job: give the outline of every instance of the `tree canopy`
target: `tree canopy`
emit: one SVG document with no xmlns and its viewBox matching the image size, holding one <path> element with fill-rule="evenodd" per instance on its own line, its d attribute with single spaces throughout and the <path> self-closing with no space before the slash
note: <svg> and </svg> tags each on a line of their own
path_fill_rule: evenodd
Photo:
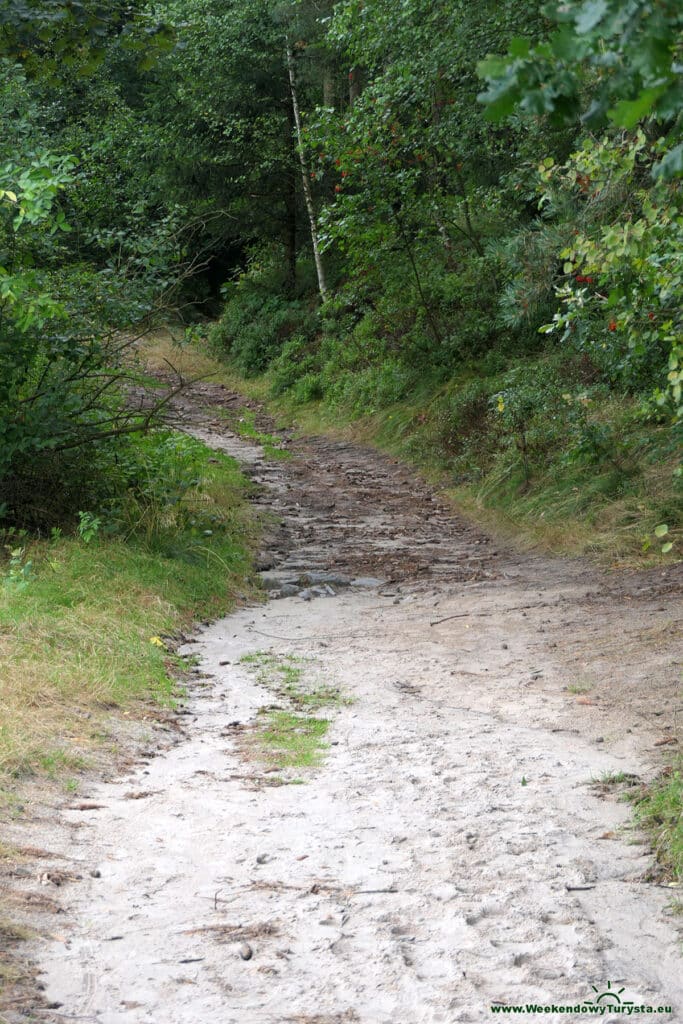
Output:
<svg viewBox="0 0 683 1024">
<path fill-rule="evenodd" d="M 172 0 L 156 4 L 110 0 L 3 0 L 0 4 L 0 474 L 3 515 L 46 523 L 54 512 L 25 511 L 41 473 L 73 495 L 64 508 L 103 492 L 118 438 L 151 422 L 127 401 L 137 334 L 170 314 L 195 327 L 219 316 L 211 340 L 246 374 L 269 372 L 275 391 L 309 399 L 349 397 L 371 409 L 404 398 L 428 380 L 437 391 L 456 373 L 472 379 L 471 407 L 458 428 L 491 413 L 529 473 L 534 416 L 563 425 L 596 460 L 612 445 L 581 412 L 584 389 L 639 400 L 643 418 L 679 429 L 683 356 L 681 347 L 683 119 L 683 11 L 665 0 L 486 0 L 476 3 L 412 0 L 299 0 Z M 534 389 L 520 367 L 535 357 L 556 368 Z"/>
</svg>

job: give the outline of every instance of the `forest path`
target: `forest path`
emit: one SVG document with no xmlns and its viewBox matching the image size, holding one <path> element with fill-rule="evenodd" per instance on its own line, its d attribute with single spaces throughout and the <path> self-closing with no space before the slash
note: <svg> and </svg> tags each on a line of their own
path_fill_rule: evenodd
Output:
<svg viewBox="0 0 683 1024">
<path fill-rule="evenodd" d="M 272 593 L 292 593 L 242 610 L 204 629 L 187 650 L 199 658 L 177 742 L 151 756 L 122 780 L 92 787 L 90 811 L 67 810 L 50 843 L 83 869 L 85 879 L 69 887 L 62 939 L 42 947 L 47 998 L 61 1007 L 40 1013 L 40 1019 L 105 1024 L 336 1024 L 428 1024 L 490 1020 L 492 1003 L 583 1004 L 608 986 L 638 1004 L 674 1005 L 670 1020 L 683 1021 L 683 983 L 670 890 L 642 879 L 651 862 L 647 849 L 628 828 L 629 808 L 591 783 L 610 773 L 653 774 L 661 759 L 657 743 L 671 739 L 671 702 L 677 692 L 673 618 L 680 571 L 603 574 L 580 563 L 507 553 L 456 515 L 405 467 L 373 451 L 327 439 L 286 440 L 292 460 L 266 460 L 259 446 L 228 431 L 217 407 L 236 408 L 238 399 L 215 385 L 199 384 L 174 404 L 178 425 L 240 459 L 260 488 L 256 501 L 276 518 L 267 528 L 262 562 Z M 331 719 L 324 761 L 320 767 L 271 772 L 256 755 L 252 740 L 262 707 L 287 707 L 267 671 L 295 664 L 303 688 L 335 687 L 354 702 L 315 712 Z M 310 572 L 331 573 L 333 596 L 301 591 Z M 306 785 L 282 784 L 295 774 Z"/>
</svg>

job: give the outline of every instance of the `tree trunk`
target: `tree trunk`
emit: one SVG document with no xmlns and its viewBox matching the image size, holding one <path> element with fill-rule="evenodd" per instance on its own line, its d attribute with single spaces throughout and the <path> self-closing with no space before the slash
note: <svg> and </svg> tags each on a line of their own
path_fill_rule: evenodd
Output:
<svg viewBox="0 0 683 1024">
<path fill-rule="evenodd" d="M 360 97 L 362 90 L 362 68 L 354 67 L 349 71 L 349 105 L 352 110 L 356 100 Z"/>
<path fill-rule="evenodd" d="M 297 201 L 296 168 L 297 160 L 296 147 L 294 139 L 295 125 L 293 106 L 290 99 L 288 103 L 288 143 L 291 153 L 291 161 L 287 176 L 284 194 L 284 240 L 286 268 L 285 288 L 289 297 L 293 297 L 296 290 L 297 230 Z"/>
<path fill-rule="evenodd" d="M 323 73 L 323 107 L 334 109 L 335 105 L 335 96 L 334 79 L 332 69 L 328 66 L 326 66 Z"/>
<path fill-rule="evenodd" d="M 286 51 L 292 103 L 297 139 L 303 190 L 309 221 L 312 244 L 320 294 L 324 303 L 328 293 L 318 236 L 317 225 L 308 169 L 306 163 L 303 144 L 300 113 L 298 101 L 295 71 L 294 54 L 288 41 Z"/>
</svg>

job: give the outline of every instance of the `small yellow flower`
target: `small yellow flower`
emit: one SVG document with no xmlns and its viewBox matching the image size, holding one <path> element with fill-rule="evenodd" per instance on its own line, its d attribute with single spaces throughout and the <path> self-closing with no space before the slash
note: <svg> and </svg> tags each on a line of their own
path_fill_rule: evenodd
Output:
<svg viewBox="0 0 683 1024">
<path fill-rule="evenodd" d="M 504 411 L 505 405 L 504 398 L 503 400 L 502 396 L 498 396 L 497 403 L 497 407 L 499 412 L 501 413 Z"/>
<path fill-rule="evenodd" d="M 158 647 L 165 648 L 165 645 L 162 639 L 158 636 L 154 636 L 150 638 L 150 643 Z"/>
</svg>

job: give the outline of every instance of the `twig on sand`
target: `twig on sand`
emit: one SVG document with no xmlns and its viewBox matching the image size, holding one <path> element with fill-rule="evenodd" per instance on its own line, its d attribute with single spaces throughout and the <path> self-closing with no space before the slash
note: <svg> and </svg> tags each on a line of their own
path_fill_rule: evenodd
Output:
<svg viewBox="0 0 683 1024">
<path fill-rule="evenodd" d="M 451 615 L 434 621 L 430 621 L 429 625 L 432 627 L 445 622 L 458 618 L 469 617 L 471 613 L 462 613 Z"/>
</svg>

